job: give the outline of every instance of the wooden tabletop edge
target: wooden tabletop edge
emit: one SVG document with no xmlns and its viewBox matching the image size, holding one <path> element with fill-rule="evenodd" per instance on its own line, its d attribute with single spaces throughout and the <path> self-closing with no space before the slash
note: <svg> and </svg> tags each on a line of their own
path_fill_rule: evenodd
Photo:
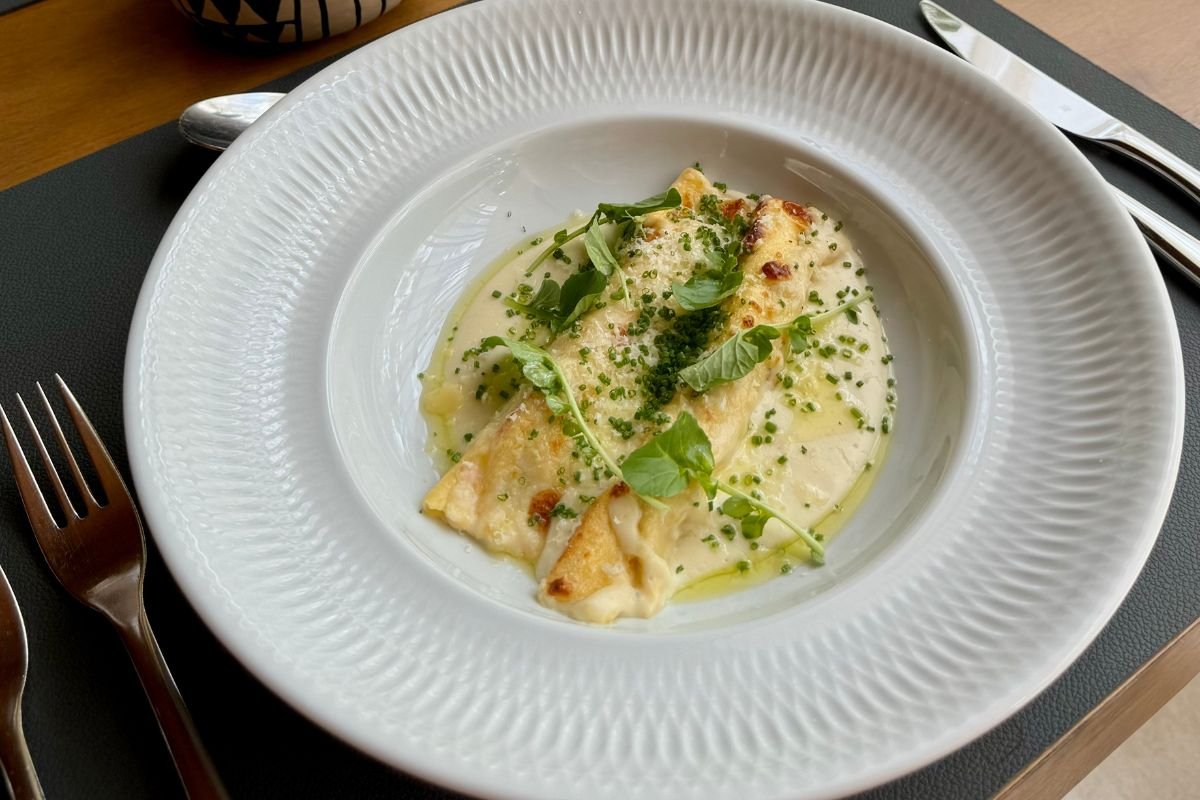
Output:
<svg viewBox="0 0 1200 800">
<path fill-rule="evenodd" d="M 1068 792 L 1200 673 L 1200 618 L 1163 647 L 996 794 L 992 800 L 1044 800 L 1063 797 Z"/>
<path fill-rule="evenodd" d="M 0 17 L 0 41 L 22 43 L 13 47 L 0 47 L 0 110 L 0 151 L 14 155 L 0 159 L 0 190 L 6 189 L 169 122 L 191 103 L 213 96 L 248 91 L 318 61 L 336 55 L 461 4 L 464 0 L 403 0 L 378 19 L 353 31 L 321 41 L 266 49 L 216 42 L 200 33 L 164 0 L 110 0 L 80 3 L 75 0 L 41 0 Z"/>
</svg>

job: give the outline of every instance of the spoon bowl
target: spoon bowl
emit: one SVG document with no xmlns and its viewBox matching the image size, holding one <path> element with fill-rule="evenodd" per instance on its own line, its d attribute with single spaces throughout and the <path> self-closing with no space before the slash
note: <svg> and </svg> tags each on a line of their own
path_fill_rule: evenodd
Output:
<svg viewBox="0 0 1200 800">
<path fill-rule="evenodd" d="M 220 151 L 227 149 L 232 142 L 267 110 L 285 95 L 272 92 L 255 92 L 221 96 L 205 99 L 190 106 L 180 116 L 178 124 L 181 135 L 188 141 L 211 150 Z"/>
</svg>

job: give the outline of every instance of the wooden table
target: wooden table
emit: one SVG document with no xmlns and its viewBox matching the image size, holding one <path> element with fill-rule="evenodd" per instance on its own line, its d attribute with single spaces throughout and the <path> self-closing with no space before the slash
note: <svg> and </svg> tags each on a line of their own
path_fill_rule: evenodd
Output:
<svg viewBox="0 0 1200 800">
<path fill-rule="evenodd" d="M 250 88 L 454 5 L 461 0 L 404 0 L 396 10 L 359 31 L 318 44 L 269 55 L 220 47 L 199 38 L 166 0 L 44 0 L 0 18 L 0 123 L 0 190 L 170 120 L 194 100 Z M 1200 48 L 1195 48 L 1195 31 L 1200 29 L 1200 5 L 1191 0 L 1146 0 L 1135 5 L 1122 0 L 1000 0 L 1010 9 L 1193 123 L 1200 124 Z M 1156 655 L 999 793 L 996 800 L 1040 800 L 1062 796 L 1200 671 L 1200 624 L 1199 620 Z"/>
</svg>

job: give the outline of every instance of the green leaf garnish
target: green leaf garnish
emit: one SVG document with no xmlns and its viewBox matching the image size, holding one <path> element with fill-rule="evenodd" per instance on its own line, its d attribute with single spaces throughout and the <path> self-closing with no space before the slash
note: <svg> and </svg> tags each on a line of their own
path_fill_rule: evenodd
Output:
<svg viewBox="0 0 1200 800">
<path fill-rule="evenodd" d="M 611 276 L 615 275 L 619 286 L 619 295 L 627 308 L 632 308 L 632 304 L 625 286 L 625 276 L 620 268 L 618 260 L 609 247 L 600 229 L 600 223 L 594 219 L 584 237 L 584 245 L 589 258 L 596 270 L 606 276 Z"/>
<path fill-rule="evenodd" d="M 675 283 L 672 287 L 673 296 L 682 308 L 691 312 L 717 305 L 730 296 L 741 286 L 743 274 L 739 270 L 722 274 L 704 273 L 693 276 L 683 284 Z"/>
<path fill-rule="evenodd" d="M 665 192 L 635 203 L 623 204 L 601 203 L 587 223 L 572 231 L 563 230 L 554 235 L 552 244 L 535 259 L 523 274 L 528 278 L 557 249 L 568 242 L 586 233 L 595 226 L 598 221 L 606 223 L 617 223 L 633 219 L 655 211 L 675 208 L 681 205 L 681 197 L 678 191 L 672 187 Z M 597 269 L 603 269 L 597 264 Z"/>
<path fill-rule="evenodd" d="M 558 308 L 560 300 L 560 285 L 552 279 L 545 279 L 533 297 L 528 303 L 523 303 L 511 297 L 506 297 L 503 302 L 506 306 L 552 323 L 559 317 Z"/>
<path fill-rule="evenodd" d="M 657 211 L 680 207 L 682 201 L 681 196 L 677 189 L 672 187 L 664 192 L 634 203 L 624 204 L 600 203 L 597 209 L 597 214 L 606 222 L 617 222 L 641 216 Z"/>
<path fill-rule="evenodd" d="M 809 339 L 813 334 L 812 319 L 805 314 L 796 318 L 788 327 L 788 336 L 789 348 L 794 352 L 805 349 L 808 345 Z"/>
<path fill-rule="evenodd" d="M 734 293 L 741 285 L 744 275 L 738 267 L 736 256 L 722 249 L 713 249 L 706 252 L 709 267 L 693 276 L 683 284 L 677 283 L 672 285 L 673 296 L 682 308 L 692 311 L 715 306 Z"/>
<path fill-rule="evenodd" d="M 750 541 L 762 537 L 766 522 L 772 517 L 757 511 L 746 515 L 740 521 L 740 525 L 743 536 Z"/>
<path fill-rule="evenodd" d="M 729 496 L 720 506 L 723 513 L 738 520 L 744 537 L 751 540 L 760 538 L 769 519 L 777 519 L 797 536 L 779 549 L 784 549 L 801 540 L 809 547 L 812 561 L 823 564 L 825 550 L 808 529 L 800 527 L 763 502 L 712 476 L 714 464 L 710 440 L 692 415 L 685 411 L 680 413 L 672 425 L 649 442 L 628 455 L 623 463 L 625 481 L 643 497 L 670 497 L 684 490 L 693 480 L 699 483 L 711 500 L 718 491 Z"/>
<path fill-rule="evenodd" d="M 772 340 L 786 333 L 791 350 L 803 350 L 816 327 L 842 313 L 855 308 L 870 299 L 869 293 L 863 295 L 818 315 L 802 315 L 783 325 L 760 325 L 739 332 L 693 364 L 681 370 L 678 375 L 695 391 L 702 392 L 714 386 L 736 380 L 746 375 L 770 356 L 773 347 Z"/>
<path fill-rule="evenodd" d="M 722 513 L 734 519 L 742 519 L 753 511 L 753 506 L 749 503 L 740 498 L 734 497 L 729 497 L 721 506 Z"/>
<path fill-rule="evenodd" d="M 658 497 L 670 497 L 684 490 L 693 479 L 712 474 L 713 458 L 710 441 L 694 417 L 689 412 L 683 412 L 668 429 L 626 457 L 622 464 L 626 482 L 640 494 Z"/>
<path fill-rule="evenodd" d="M 522 373 L 543 395 L 550 410 L 557 415 L 569 416 L 572 424 L 569 428 L 564 427 L 569 435 L 578 439 L 597 456 L 613 476 L 628 483 L 621 468 L 604 448 L 591 430 L 575 398 L 568 381 L 560 366 L 551 354 L 538 346 L 499 336 L 492 336 L 484 339 L 481 344 L 484 351 L 500 346 L 506 347 L 521 366 Z M 666 510 L 666 506 L 652 496 L 643 496 L 643 501 L 660 510 Z"/>
<path fill-rule="evenodd" d="M 601 297 L 607 284 L 607 278 L 599 271 L 590 269 L 577 272 L 568 278 L 561 287 L 552 278 L 545 279 L 532 299 L 527 304 L 507 297 L 504 302 L 508 306 L 547 322 L 555 332 L 560 332 L 569 326 L 580 316 L 590 310 Z"/>
<path fill-rule="evenodd" d="M 607 277 L 598 270 L 588 270 L 575 273 L 564 282 L 560 294 L 559 311 L 562 316 L 561 321 L 558 325 L 558 330 L 562 330 L 569 326 L 580 316 L 590 310 L 601 297 L 607 284 Z"/>
<path fill-rule="evenodd" d="M 584 237 L 584 245 L 587 253 L 594 267 L 605 276 L 610 276 L 615 272 L 619 271 L 619 265 L 616 258 L 611 251 L 597 223 L 593 223 L 588 229 Z"/>
<path fill-rule="evenodd" d="M 759 325 L 750 329 L 741 331 L 723 343 L 715 350 L 679 372 L 679 377 L 697 392 L 703 392 L 716 385 L 736 380 L 746 375 L 769 356 L 772 351 L 771 340 L 779 338 L 781 329 L 770 325 Z"/>
</svg>

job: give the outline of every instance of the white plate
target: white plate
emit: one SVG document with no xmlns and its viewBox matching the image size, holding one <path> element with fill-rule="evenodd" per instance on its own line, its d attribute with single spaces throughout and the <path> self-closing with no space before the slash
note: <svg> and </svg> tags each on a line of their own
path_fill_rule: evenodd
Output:
<svg viewBox="0 0 1200 800">
<path fill-rule="evenodd" d="M 1116 608 L 1145 560 L 1164 514 L 1178 464 L 1183 406 L 1180 348 L 1165 290 L 1145 245 L 1091 168 L 1066 140 L 956 59 L 898 30 L 831 6 L 787 0 L 491 0 L 416 24 L 348 56 L 292 92 L 215 164 L 184 205 L 155 256 L 133 323 L 127 366 L 126 423 L 135 478 L 155 540 L 181 586 L 212 629 L 265 683 L 315 720 L 385 762 L 469 792 L 516 797 L 827 797 L 867 787 L 927 763 L 986 731 L 1031 699 L 1078 655 Z M 736 596 L 670 607 L 657 619 L 590 629 L 547 613 L 534 602 L 529 578 L 414 513 L 435 476 L 417 409 L 418 380 L 448 308 L 469 279 L 512 242 L 599 200 L 648 196 L 694 160 L 731 185 L 823 204 L 844 218 L 862 243 L 896 354 L 901 403 L 891 450 L 869 500 L 830 549 L 828 568 L 801 571 Z"/>
</svg>

